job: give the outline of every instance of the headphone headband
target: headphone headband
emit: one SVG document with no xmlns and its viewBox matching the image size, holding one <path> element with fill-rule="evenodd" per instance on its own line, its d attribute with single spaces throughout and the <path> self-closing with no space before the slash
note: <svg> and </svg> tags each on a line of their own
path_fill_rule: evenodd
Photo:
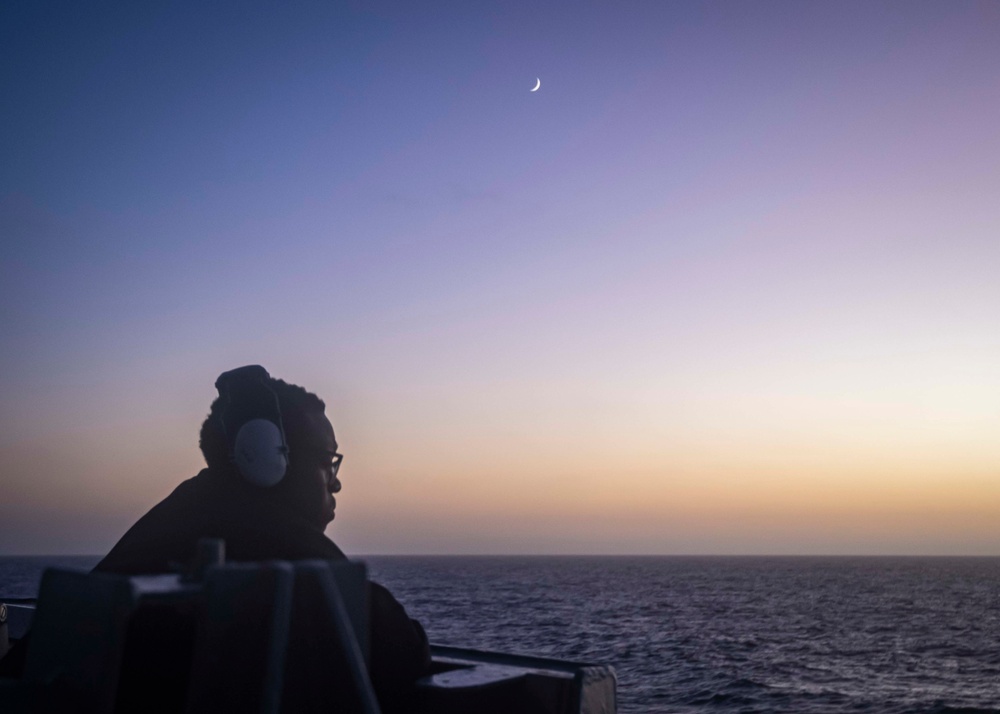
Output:
<svg viewBox="0 0 1000 714">
<path fill-rule="evenodd" d="M 270 380 L 270 376 L 266 369 L 259 365 L 248 365 L 222 373 L 216 380 L 215 385 L 221 396 L 225 396 L 225 392 L 230 386 L 233 382 L 250 381 L 260 384 L 265 384 Z"/>
</svg>

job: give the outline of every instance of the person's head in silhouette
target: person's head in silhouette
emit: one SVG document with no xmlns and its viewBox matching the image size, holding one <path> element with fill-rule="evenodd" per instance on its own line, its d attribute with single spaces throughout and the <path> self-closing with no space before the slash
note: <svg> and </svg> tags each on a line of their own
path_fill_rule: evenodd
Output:
<svg viewBox="0 0 1000 714">
<path fill-rule="evenodd" d="M 226 424 L 226 398 L 222 395 L 213 401 L 209 414 L 201 426 L 200 447 L 210 471 L 250 491 L 265 492 L 269 499 L 292 510 L 320 528 L 324 528 L 335 516 L 336 501 L 334 495 L 342 489 L 338 474 L 341 457 L 331 423 L 324 414 L 325 404 L 320 398 L 299 386 L 268 377 L 262 369 L 265 387 L 276 401 L 280 410 L 280 421 L 288 447 L 288 464 L 284 475 L 277 484 L 266 488 L 246 482 L 233 458 L 232 434 L 233 424 Z"/>
</svg>

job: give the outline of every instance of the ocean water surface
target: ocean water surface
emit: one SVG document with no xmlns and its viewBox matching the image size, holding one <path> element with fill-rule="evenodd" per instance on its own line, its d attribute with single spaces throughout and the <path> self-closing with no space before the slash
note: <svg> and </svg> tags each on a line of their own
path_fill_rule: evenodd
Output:
<svg viewBox="0 0 1000 714">
<path fill-rule="evenodd" d="M 433 643 L 611 664 L 619 676 L 619 712 L 780 712 L 810 714 L 862 712 L 885 714 L 1000 714 L 1000 558 L 794 557 L 513 557 L 459 557 L 375 556 L 366 558 L 372 578 L 386 585 L 425 627 Z M 0 559 L 0 596 L 31 597 L 46 563 L 89 568 L 98 558 Z"/>
</svg>

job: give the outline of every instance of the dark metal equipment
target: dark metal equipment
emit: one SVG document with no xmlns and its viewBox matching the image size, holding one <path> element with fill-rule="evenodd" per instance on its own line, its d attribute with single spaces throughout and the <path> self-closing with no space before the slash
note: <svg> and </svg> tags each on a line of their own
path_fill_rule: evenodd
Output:
<svg viewBox="0 0 1000 714">
<path fill-rule="evenodd" d="M 205 552 L 205 563 L 184 574 L 131 577 L 53 569 L 45 571 L 36 605 L 0 603 L 0 655 L 9 643 L 27 637 L 23 675 L 18 679 L 0 679 L 0 712 L 185 713 L 238 711 L 265 714 L 334 711 L 361 714 L 379 714 L 379 707 L 368 676 L 367 570 L 362 562 L 314 561 L 221 564 L 220 547 Z M 432 645 L 432 672 L 418 681 L 411 700 L 414 714 L 615 714 L 616 680 L 612 667 Z"/>
</svg>

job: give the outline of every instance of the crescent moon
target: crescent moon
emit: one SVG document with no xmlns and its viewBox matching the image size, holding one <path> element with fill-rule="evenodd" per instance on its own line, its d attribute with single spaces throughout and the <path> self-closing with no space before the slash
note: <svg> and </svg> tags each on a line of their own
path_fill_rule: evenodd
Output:
<svg viewBox="0 0 1000 714">
<path fill-rule="evenodd" d="M 541 78 L 536 78 L 536 86 L 529 91 L 534 92 L 538 90 L 541 84 L 540 79 Z"/>
</svg>

